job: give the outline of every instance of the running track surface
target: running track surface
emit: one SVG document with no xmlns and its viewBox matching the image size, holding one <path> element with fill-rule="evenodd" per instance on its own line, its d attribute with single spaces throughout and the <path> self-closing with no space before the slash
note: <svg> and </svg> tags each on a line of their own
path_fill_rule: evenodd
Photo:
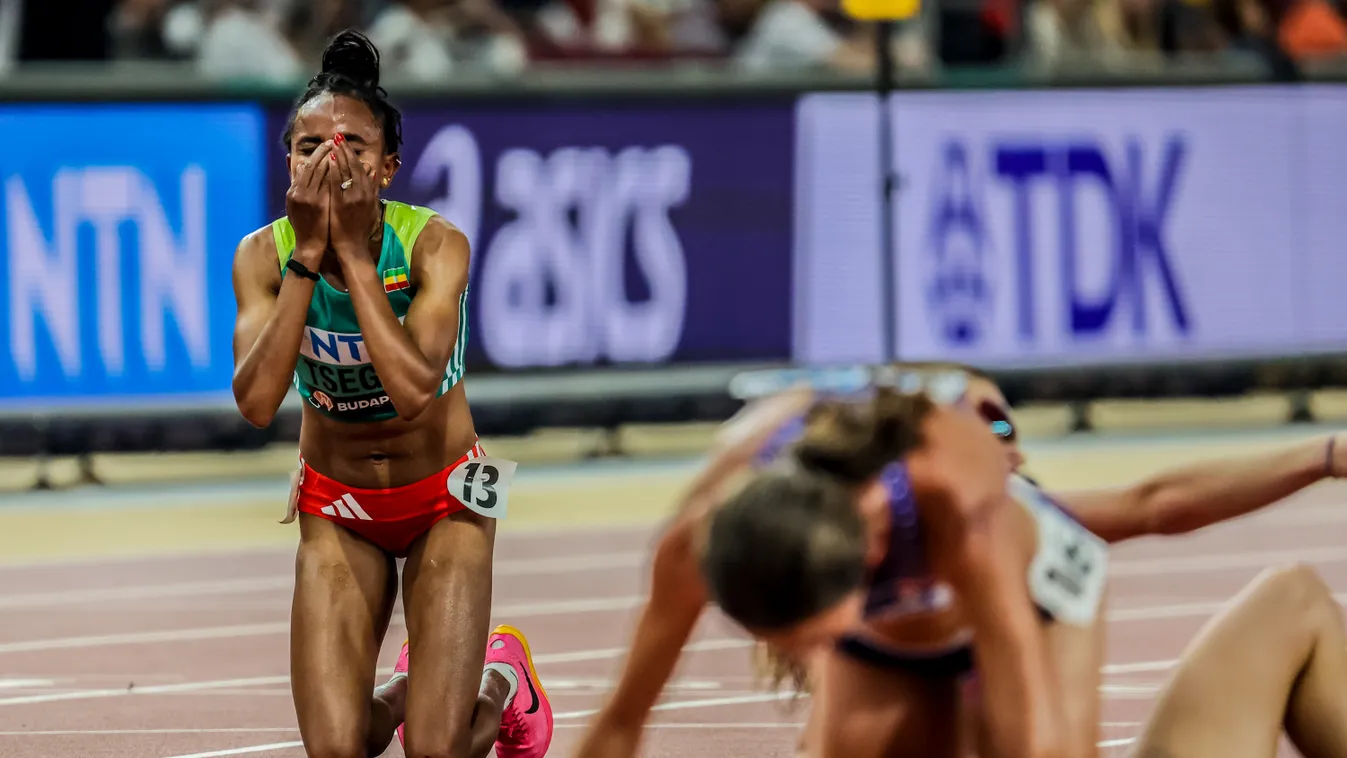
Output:
<svg viewBox="0 0 1347 758">
<path fill-rule="evenodd" d="M 274 548 L 242 552 L 0 567 L 0 757 L 21 758 L 44 756 L 194 758 L 238 755 L 301 756 L 286 674 L 292 550 Z M 1145 540 L 1119 547 L 1114 553 L 1109 650 L 1104 689 L 1105 755 L 1121 755 L 1146 716 L 1169 665 L 1205 620 L 1264 567 L 1296 560 L 1315 565 L 1337 592 L 1347 592 L 1347 485 L 1323 484 L 1265 513 L 1188 537 Z M 520 626 L 531 638 L 541 676 L 553 696 L 558 728 L 551 755 L 568 756 L 591 709 L 598 705 L 616 668 L 644 583 L 644 564 L 654 527 L 502 534 L 499 540 L 494 618 Z M 645 756 L 789 756 L 803 714 L 755 688 L 749 672 L 747 642 L 724 620 L 712 615 L 704 623 L 650 730 Z M 380 679 L 387 675 L 405 634 L 398 616 L 385 642 Z M 403 755 L 395 743 L 388 755 Z"/>
</svg>

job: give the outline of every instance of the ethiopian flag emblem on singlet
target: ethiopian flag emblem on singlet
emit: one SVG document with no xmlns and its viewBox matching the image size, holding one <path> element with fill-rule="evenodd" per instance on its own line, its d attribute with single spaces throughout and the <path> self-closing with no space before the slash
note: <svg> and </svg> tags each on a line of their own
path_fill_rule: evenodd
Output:
<svg viewBox="0 0 1347 758">
<path fill-rule="evenodd" d="M 410 285 L 405 267 L 389 268 L 384 274 L 383 281 L 385 292 L 388 293 L 409 288 Z"/>
</svg>

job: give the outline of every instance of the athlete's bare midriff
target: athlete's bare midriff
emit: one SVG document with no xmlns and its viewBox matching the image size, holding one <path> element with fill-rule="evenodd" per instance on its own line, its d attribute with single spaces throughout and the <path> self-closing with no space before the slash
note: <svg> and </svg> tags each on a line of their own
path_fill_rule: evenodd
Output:
<svg viewBox="0 0 1347 758">
<path fill-rule="evenodd" d="M 318 472 L 354 488 L 387 489 L 417 482 L 442 471 L 472 448 L 477 438 L 463 386 L 461 382 L 438 398 L 414 421 L 394 419 L 377 423 L 355 424 L 336 421 L 304 403 L 299 448 L 306 463 Z"/>
</svg>

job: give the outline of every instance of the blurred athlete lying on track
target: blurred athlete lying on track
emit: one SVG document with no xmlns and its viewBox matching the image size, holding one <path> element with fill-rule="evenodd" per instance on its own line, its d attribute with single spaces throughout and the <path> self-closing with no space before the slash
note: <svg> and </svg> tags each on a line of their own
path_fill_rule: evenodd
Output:
<svg viewBox="0 0 1347 758">
<path fill-rule="evenodd" d="M 1123 490 L 1048 497 L 1023 478 L 1006 476 L 1021 461 L 1004 401 L 992 383 L 975 376 L 939 406 L 926 397 L 880 390 L 867 399 L 818 401 L 813 390 L 786 390 L 752 404 L 726 426 L 720 448 L 687 495 L 682 510 L 656 548 L 653 587 L 618 688 L 593 722 L 577 755 L 602 758 L 634 755 L 645 719 L 709 598 L 758 637 L 797 659 L 837 641 L 814 672 L 814 712 L 804 742 L 811 753 L 825 756 L 958 755 L 971 741 L 967 724 L 978 724 L 984 755 L 1093 755 L 1097 738 L 1099 665 L 1102 654 L 1101 602 L 1107 558 L 1103 543 L 1143 534 L 1184 532 L 1260 508 L 1340 469 L 1332 442 L 1296 446 L 1276 455 L 1184 468 Z M 717 513 L 731 478 L 791 446 L 799 466 L 764 472 Z M 981 680 L 980 717 L 968 719 L 958 681 L 976 663 Z"/>
</svg>

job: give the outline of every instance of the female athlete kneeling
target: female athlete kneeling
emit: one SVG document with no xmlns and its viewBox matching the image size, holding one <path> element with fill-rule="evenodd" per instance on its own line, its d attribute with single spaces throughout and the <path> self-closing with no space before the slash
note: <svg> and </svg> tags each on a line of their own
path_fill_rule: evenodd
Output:
<svg viewBox="0 0 1347 758">
<path fill-rule="evenodd" d="M 524 635 L 507 626 L 489 632 L 495 524 L 490 509 L 507 486 L 515 464 L 483 456 L 462 385 L 467 335 L 468 243 L 461 232 L 431 211 L 379 198 L 399 166 L 401 119 L 379 86 L 379 54 L 363 35 L 348 31 L 336 36 L 324 53 L 322 71 L 301 95 L 284 136 L 291 178 L 286 217 L 246 237 L 239 246 L 233 270 L 237 304 L 234 391 L 241 413 L 256 426 L 269 425 L 293 381 L 304 400 L 300 439 L 301 464 L 286 521 L 300 520 L 291 638 L 292 687 L 302 740 L 310 756 L 351 757 L 381 754 L 402 722 L 409 756 L 485 756 L 494 746 L 501 757 L 535 758 L 544 755 L 552 733 L 551 709 L 534 672 Z M 409 639 L 397 668 L 411 676 L 398 675 L 371 698 L 376 661 L 398 593 L 395 557 L 406 557 L 402 581 Z"/>
<path fill-rule="evenodd" d="M 792 389 L 753 401 L 723 428 L 715 454 L 684 497 L 682 508 L 654 551 L 652 595 L 642 612 L 619 685 L 590 726 L 577 755 L 614 758 L 634 755 L 649 711 L 669 677 L 708 599 L 697 565 L 697 538 L 707 517 L 721 501 L 727 485 L 754 465 L 774 457 L 801 433 L 803 412 L 816 401 L 816 393 L 808 389 Z M 1322 442 L 1290 446 L 1279 453 L 1187 467 L 1167 472 L 1129 487 L 1092 493 L 1057 495 L 1090 530 L 1112 542 L 1141 534 L 1186 532 L 1266 506 L 1344 467 L 1331 457 L 1331 468 L 1326 468 Z M 966 398 L 1001 439 L 1009 467 L 1023 462 L 1003 395 L 991 381 L 973 371 Z M 1094 697 L 1078 700 L 1074 705 L 1098 708 Z M 1083 714 L 1076 720 L 1088 724 L 1090 716 Z"/>
</svg>

